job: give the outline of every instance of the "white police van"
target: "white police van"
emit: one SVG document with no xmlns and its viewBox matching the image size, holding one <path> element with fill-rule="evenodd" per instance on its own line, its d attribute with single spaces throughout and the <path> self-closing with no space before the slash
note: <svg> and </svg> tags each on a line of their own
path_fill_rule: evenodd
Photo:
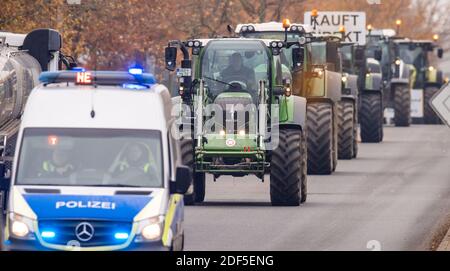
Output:
<svg viewBox="0 0 450 271">
<path fill-rule="evenodd" d="M 156 84 L 154 77 L 132 68 L 129 72 L 105 72 L 71 71 L 42 73 L 40 77 L 41 84 L 32 91 L 24 112 L 18 137 L 12 175 L 5 171 L 5 166 L 0 164 L 0 181 L 2 189 L 7 195 L 0 218 L 2 250 L 77 250 L 83 251 L 106 250 L 182 250 L 184 243 L 183 219 L 184 213 L 183 196 L 190 184 L 192 176 L 190 169 L 180 164 L 178 156 L 178 145 L 169 133 L 172 121 L 170 93 L 163 85 Z"/>
</svg>

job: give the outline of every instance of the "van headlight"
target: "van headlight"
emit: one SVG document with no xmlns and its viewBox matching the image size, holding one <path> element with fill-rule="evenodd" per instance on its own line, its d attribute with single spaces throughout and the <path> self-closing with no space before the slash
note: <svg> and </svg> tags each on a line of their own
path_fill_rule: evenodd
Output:
<svg viewBox="0 0 450 271">
<path fill-rule="evenodd" d="M 164 217 L 162 216 L 158 216 L 160 217 L 156 217 L 147 219 L 137 222 L 138 223 L 137 227 L 137 231 L 136 242 L 157 241 L 162 239 L 163 227 Z"/>
<path fill-rule="evenodd" d="M 16 214 L 12 213 L 9 217 L 10 221 L 9 220 L 10 230 L 11 234 L 15 237 L 21 239 L 31 240 L 35 239 L 33 232 L 33 220 L 29 218 Z"/>
</svg>

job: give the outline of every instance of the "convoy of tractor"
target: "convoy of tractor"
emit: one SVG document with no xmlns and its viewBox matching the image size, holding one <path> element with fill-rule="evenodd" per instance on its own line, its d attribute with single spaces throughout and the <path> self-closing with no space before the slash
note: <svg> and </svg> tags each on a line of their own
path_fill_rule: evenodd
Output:
<svg viewBox="0 0 450 271">
<path fill-rule="evenodd" d="M 444 83 L 442 72 L 432 65 L 431 52 L 436 51 L 437 57 L 442 58 L 444 52 L 437 44 L 438 37 L 434 35 L 433 40 L 412 40 L 399 36 L 392 29 L 374 30 L 369 24 L 366 45 L 348 41 L 344 26 L 335 33 L 317 34 L 312 25 L 284 22 L 252 23 L 239 24 L 235 29 L 228 25 L 231 37 L 169 41 L 165 51 L 165 64 L 167 71 L 176 72 L 178 83 L 171 104 L 167 88 L 156 84 L 154 78 L 135 66 L 127 73 L 104 72 L 92 73 L 76 67 L 75 61 L 61 53 L 62 41 L 59 33 L 49 29 L 39 29 L 25 35 L 0 32 L 0 155 L 0 193 L 2 238 L 4 220 L 25 227 L 32 227 L 7 216 L 7 210 L 13 209 L 16 201 L 25 202 L 28 192 L 22 195 L 20 182 L 27 182 L 28 178 L 17 180 L 25 170 L 12 163 L 18 159 L 14 150 L 20 151 L 22 142 L 18 138 L 31 136 L 28 131 L 36 131 L 35 140 L 56 122 L 43 112 L 30 114 L 35 101 L 24 112 L 24 107 L 33 88 L 37 87 L 37 97 L 48 94 L 65 101 L 59 93 L 90 100 L 89 118 L 79 122 L 73 119 L 70 111 L 59 116 L 68 120 L 58 122 L 60 130 L 48 134 L 48 152 L 66 136 L 83 138 L 89 135 L 79 134 L 73 128 L 80 128 L 83 133 L 92 128 L 96 115 L 94 96 L 105 91 L 105 97 L 116 98 L 110 88 L 119 88 L 123 96 L 135 95 L 133 103 L 139 104 L 138 90 L 144 89 L 151 92 L 141 96 L 154 99 L 153 111 L 165 118 L 152 135 L 159 143 L 157 156 L 150 140 L 147 147 L 139 149 L 147 137 L 134 135 L 138 152 L 150 161 L 139 166 L 138 171 L 144 175 L 161 168 L 167 156 L 169 161 L 164 170 L 171 173 L 161 178 L 159 186 L 147 187 L 154 194 L 167 192 L 174 196 L 157 198 L 159 203 L 167 207 L 161 215 L 171 219 L 166 227 L 157 216 L 152 217 L 133 233 L 137 236 L 135 242 L 164 249 L 182 249 L 184 233 L 180 231 L 173 237 L 168 227 L 182 221 L 182 206 L 177 199 L 184 193 L 184 204 L 191 205 L 204 202 L 206 193 L 206 174 L 211 174 L 216 182 L 221 176 L 241 177 L 251 175 L 262 181 L 269 177 L 271 204 L 277 206 L 298 206 L 307 200 L 307 174 L 330 175 L 337 169 L 338 159 L 353 159 L 358 157 L 358 142 L 377 143 L 383 141 L 383 125 L 393 119 L 395 126 L 408 126 L 413 123 L 437 124 L 442 123 L 430 106 L 430 99 Z M 133 188 L 121 183 L 107 184 L 115 174 L 133 166 L 130 161 L 120 161 L 131 145 L 125 142 L 124 148 L 117 148 L 117 157 L 107 171 L 97 176 L 102 167 L 87 170 L 82 174 L 93 174 L 91 179 L 99 178 L 100 185 L 114 187 L 122 194 L 131 193 L 119 187 Z M 125 127 L 134 133 L 141 125 L 124 121 L 114 126 L 105 119 L 96 124 L 96 129 L 108 129 L 114 134 Z M 125 249 L 134 237 L 120 231 L 115 236 L 119 245 L 109 244 L 111 249 Z M 30 129 L 24 126 L 22 115 L 29 117 L 44 114 L 50 123 L 34 119 Z M 26 234 L 13 228 L 5 230 L 24 239 L 40 229 L 27 228 Z M 38 236 L 41 245 L 48 248 L 69 249 L 62 244 L 52 244 Z M 153 213 L 146 205 L 148 197 L 142 196 L 143 204 L 138 208 Z M 44 163 L 43 172 L 57 170 Z M 84 175 L 70 175 L 71 182 Z M 113 116 L 115 108 L 111 107 L 106 115 Z M 56 92 L 47 85 L 62 88 Z M 39 183 L 40 174 L 34 185 L 49 185 Z M 38 149 L 37 143 L 30 143 L 32 147 Z M 56 72 L 63 69 L 73 70 L 65 72 Z M 86 125 L 84 130 L 76 125 Z M 31 211 L 28 216 L 38 216 Z M 58 234 L 48 231 L 48 236 Z M 134 219 L 143 216 L 140 212 Z M 168 133 L 175 141 L 167 138 Z M 318 16 L 316 10 L 311 16 Z M 84 114 L 84 107 L 78 110 Z"/>
</svg>

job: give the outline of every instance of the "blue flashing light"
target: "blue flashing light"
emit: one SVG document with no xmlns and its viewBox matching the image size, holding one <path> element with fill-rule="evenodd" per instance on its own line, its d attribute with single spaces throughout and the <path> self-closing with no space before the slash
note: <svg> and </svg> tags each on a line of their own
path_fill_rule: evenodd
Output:
<svg viewBox="0 0 450 271">
<path fill-rule="evenodd" d="M 85 68 L 81 67 L 75 67 L 71 69 L 71 71 L 78 72 L 84 72 L 87 70 Z"/>
<path fill-rule="evenodd" d="M 115 239 L 122 240 L 128 239 L 129 238 L 129 234 L 127 233 L 121 232 L 119 232 L 114 235 Z"/>
<path fill-rule="evenodd" d="M 123 84 L 122 87 L 126 89 L 137 90 L 144 90 L 148 89 L 148 86 L 144 85 L 134 84 Z"/>
<path fill-rule="evenodd" d="M 43 231 L 41 234 L 42 237 L 48 239 L 54 238 L 56 236 L 55 232 L 51 231 Z"/>
<path fill-rule="evenodd" d="M 144 71 L 142 70 L 144 69 L 138 68 L 131 68 L 128 70 L 130 74 L 135 75 L 142 75 Z"/>
</svg>

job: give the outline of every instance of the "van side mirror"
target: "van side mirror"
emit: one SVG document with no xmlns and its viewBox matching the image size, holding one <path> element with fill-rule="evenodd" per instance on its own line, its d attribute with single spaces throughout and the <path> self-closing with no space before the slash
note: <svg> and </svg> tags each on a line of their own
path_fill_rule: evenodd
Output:
<svg viewBox="0 0 450 271">
<path fill-rule="evenodd" d="M 166 69 L 170 71 L 174 71 L 176 69 L 177 53 L 177 48 L 175 47 L 170 47 L 170 46 L 165 48 L 165 63 Z"/>
<path fill-rule="evenodd" d="M 381 61 L 382 59 L 382 51 L 379 49 L 378 49 L 374 51 L 374 59 L 378 61 Z"/>
<path fill-rule="evenodd" d="M 443 58 L 444 52 L 443 48 L 439 48 L 437 52 L 438 59 L 439 58 Z"/>
<path fill-rule="evenodd" d="M 4 192 L 8 191 L 10 187 L 10 176 L 8 176 L 9 174 L 7 171 L 6 166 L 4 163 L 0 163 L 0 192 Z M 4 194 L 6 193 L 2 193 Z"/>
<path fill-rule="evenodd" d="M 304 58 L 304 49 L 300 47 L 294 47 L 296 48 L 292 48 L 292 58 L 293 68 L 292 66 L 293 71 L 297 71 L 300 70 L 303 64 Z"/>
<path fill-rule="evenodd" d="M 190 168 L 186 166 L 178 166 L 176 169 L 176 175 L 175 186 L 172 190 L 171 192 L 173 193 L 180 194 L 185 194 L 188 190 L 192 182 L 193 176 L 191 168 Z"/>
</svg>

